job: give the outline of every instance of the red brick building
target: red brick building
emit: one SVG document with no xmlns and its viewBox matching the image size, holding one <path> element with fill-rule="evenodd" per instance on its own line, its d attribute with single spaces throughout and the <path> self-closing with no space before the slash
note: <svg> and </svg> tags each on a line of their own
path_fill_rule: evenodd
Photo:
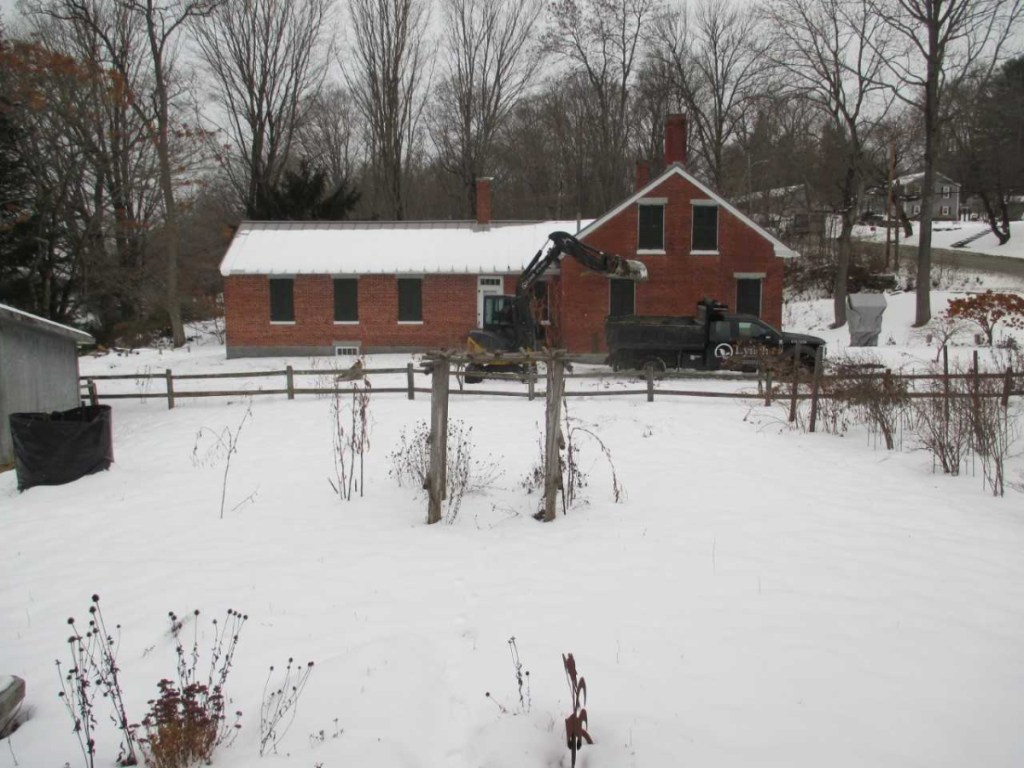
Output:
<svg viewBox="0 0 1024 768">
<path fill-rule="evenodd" d="M 241 225 L 223 261 L 228 356 L 301 355 L 462 348 L 469 330 L 480 325 L 483 295 L 514 292 L 515 279 L 553 231 L 577 232 L 576 222 L 490 222 L 490 182 L 484 179 L 479 186 L 477 222 L 248 222 Z M 603 326 L 607 314 L 692 315 L 700 298 L 711 297 L 777 325 L 781 322 L 783 261 L 796 254 L 684 170 L 686 151 L 686 118 L 669 116 L 666 127 L 666 170 L 652 181 L 638 165 L 636 193 L 596 220 L 585 223 L 576 236 L 599 249 L 645 262 L 650 280 L 639 284 L 588 273 L 569 257 L 546 280 L 548 342 L 579 354 L 604 351 Z"/>
</svg>

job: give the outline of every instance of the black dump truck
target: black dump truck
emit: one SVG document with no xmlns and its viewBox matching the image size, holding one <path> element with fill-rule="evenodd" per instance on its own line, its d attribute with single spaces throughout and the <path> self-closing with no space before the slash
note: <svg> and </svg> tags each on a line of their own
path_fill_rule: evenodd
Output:
<svg viewBox="0 0 1024 768">
<path fill-rule="evenodd" d="M 795 362 L 812 369 L 818 348 L 824 349 L 825 341 L 818 337 L 780 331 L 753 315 L 728 313 L 728 307 L 710 299 L 699 301 L 696 316 L 642 316 L 632 315 L 608 317 L 606 321 L 606 342 L 609 353 L 606 363 L 616 369 L 640 369 L 651 365 L 657 370 L 679 368 L 756 370 L 771 364 L 790 366 Z"/>
</svg>

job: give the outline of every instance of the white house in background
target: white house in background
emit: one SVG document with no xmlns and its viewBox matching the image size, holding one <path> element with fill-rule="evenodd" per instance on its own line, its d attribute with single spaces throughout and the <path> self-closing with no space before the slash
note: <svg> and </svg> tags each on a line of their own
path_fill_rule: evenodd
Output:
<svg viewBox="0 0 1024 768">
<path fill-rule="evenodd" d="M 936 173 L 933 184 L 932 217 L 933 221 L 959 221 L 961 206 L 961 185 L 942 173 Z M 894 180 L 894 185 L 902 201 L 906 215 L 913 220 L 921 218 L 923 171 L 902 176 Z M 870 189 L 865 195 L 862 210 L 862 214 L 875 214 L 885 216 L 887 211 L 887 203 L 884 185 Z"/>
</svg>

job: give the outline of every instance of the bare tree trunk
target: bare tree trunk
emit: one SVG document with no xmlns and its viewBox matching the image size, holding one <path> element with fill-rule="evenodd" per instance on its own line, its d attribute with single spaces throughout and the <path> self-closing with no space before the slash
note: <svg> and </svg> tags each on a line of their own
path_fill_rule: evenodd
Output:
<svg viewBox="0 0 1024 768">
<path fill-rule="evenodd" d="M 370 162 L 378 191 L 383 191 L 385 214 L 399 221 L 405 217 L 404 183 L 424 104 L 423 92 L 432 75 L 426 49 L 427 6 L 422 0 L 351 0 L 349 7 L 354 39 L 353 63 L 345 70 L 348 85 L 365 120 L 369 136 Z"/>
</svg>

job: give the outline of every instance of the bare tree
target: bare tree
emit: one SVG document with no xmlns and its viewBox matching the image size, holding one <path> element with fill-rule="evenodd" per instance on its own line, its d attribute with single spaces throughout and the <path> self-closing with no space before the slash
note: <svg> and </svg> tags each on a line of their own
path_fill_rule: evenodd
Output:
<svg viewBox="0 0 1024 768">
<path fill-rule="evenodd" d="M 841 221 L 834 281 L 834 328 L 846 324 L 846 299 L 853 227 L 856 221 L 869 168 L 866 156 L 867 138 L 874 124 L 885 115 L 891 101 L 890 91 L 882 86 L 879 79 L 889 52 L 886 44 L 888 28 L 869 6 L 870 0 L 769 0 L 766 9 L 773 23 L 771 56 L 776 66 L 785 73 L 787 86 L 812 104 L 827 118 L 833 137 L 838 139 L 842 154 L 841 170 L 832 181 L 829 198 Z"/>
<path fill-rule="evenodd" d="M 568 62 L 586 88 L 588 115 L 577 127 L 588 134 L 592 150 L 588 159 L 592 172 L 585 181 L 581 172 L 575 184 L 581 192 L 585 183 L 591 194 L 591 203 L 597 211 L 607 209 L 628 189 L 629 169 L 628 152 L 633 132 L 631 116 L 631 90 L 639 68 L 640 60 L 649 25 L 658 9 L 658 0 L 559 0 L 550 7 L 552 27 L 545 36 L 545 44 Z M 582 171 L 583 157 L 577 165 Z"/>
<path fill-rule="evenodd" d="M 33 165 L 31 177 L 36 203 L 34 215 L 21 230 L 35 241 L 31 249 L 41 265 L 42 286 L 39 310 L 64 316 L 69 310 L 92 316 L 97 334 L 106 341 L 117 326 L 128 328 L 144 318 L 152 304 L 150 264 L 147 259 L 148 231 L 158 218 L 159 197 L 156 182 L 156 154 L 145 127 L 128 102 L 129 94 L 108 58 L 116 58 L 124 71 L 138 70 L 141 27 L 111 5 L 99 10 L 114 48 L 108 52 L 92 28 L 38 14 L 28 16 L 23 27 L 26 39 L 18 44 L 10 61 L 19 92 L 22 153 Z"/>
<path fill-rule="evenodd" d="M 731 0 L 699 0 L 692 11 L 686 4 L 675 12 L 666 14 L 659 23 L 655 53 L 668 66 L 672 87 L 688 114 L 696 144 L 695 148 L 711 182 L 718 189 L 722 189 L 724 150 L 737 134 L 738 128 L 752 102 L 764 92 L 768 70 L 765 66 L 766 36 L 758 30 L 756 13 Z"/>
<path fill-rule="evenodd" d="M 326 71 L 329 12 L 333 0 L 227 0 L 194 29 L 204 62 L 217 83 L 214 98 L 227 120 L 226 132 L 234 144 L 224 165 L 249 218 L 262 218 L 265 202 L 289 161 L 297 129 L 303 117 L 303 109 L 318 93 Z"/>
<path fill-rule="evenodd" d="M 175 150 L 178 127 L 175 123 L 175 107 L 182 95 L 176 75 L 175 60 L 182 31 L 190 20 L 208 15 L 218 6 L 218 0 L 34 0 L 27 5 L 30 12 L 46 15 L 60 22 L 78 25 L 95 35 L 105 62 L 117 77 L 132 110 L 145 127 L 148 139 L 155 148 L 157 176 L 163 210 L 162 242 L 165 256 L 165 306 L 175 347 L 185 344 L 178 284 L 178 236 L 179 204 L 176 193 L 180 165 Z M 140 24 L 142 59 L 118 56 L 118 25 L 110 25 L 110 18 L 120 18 L 122 24 Z"/>
<path fill-rule="evenodd" d="M 931 255 L 933 204 L 936 163 L 945 117 L 943 99 L 945 92 L 976 72 L 989 73 L 998 65 L 1004 47 L 1024 11 L 1021 0 L 872 0 L 872 9 L 902 40 L 905 46 L 901 54 L 886 56 L 886 66 L 899 98 L 922 112 L 924 143 L 915 325 L 922 326 L 930 320 Z"/>
<path fill-rule="evenodd" d="M 404 178 L 413 153 L 415 137 L 424 106 L 424 88 L 431 75 L 426 39 L 428 7 L 423 0 L 350 0 L 349 5 L 353 39 L 352 61 L 345 62 L 348 86 L 365 121 L 369 157 L 375 181 L 373 192 L 381 197 L 386 214 L 397 220 L 405 219 Z"/>
<path fill-rule="evenodd" d="M 439 159 L 445 171 L 457 178 L 469 215 L 476 215 L 475 180 L 489 172 L 495 137 L 523 93 L 532 82 L 542 60 L 539 52 L 530 48 L 534 28 L 542 9 L 540 0 L 507 3 L 502 0 L 443 0 L 444 32 L 444 77 L 436 92 L 435 114 L 431 131 L 440 154 Z"/>
<path fill-rule="evenodd" d="M 305 118 L 298 128 L 297 138 L 298 148 L 301 155 L 327 171 L 331 185 L 352 184 L 363 154 L 358 137 L 362 129 L 359 116 L 350 95 L 340 85 L 324 89 L 312 99 L 305 109 Z"/>
</svg>

